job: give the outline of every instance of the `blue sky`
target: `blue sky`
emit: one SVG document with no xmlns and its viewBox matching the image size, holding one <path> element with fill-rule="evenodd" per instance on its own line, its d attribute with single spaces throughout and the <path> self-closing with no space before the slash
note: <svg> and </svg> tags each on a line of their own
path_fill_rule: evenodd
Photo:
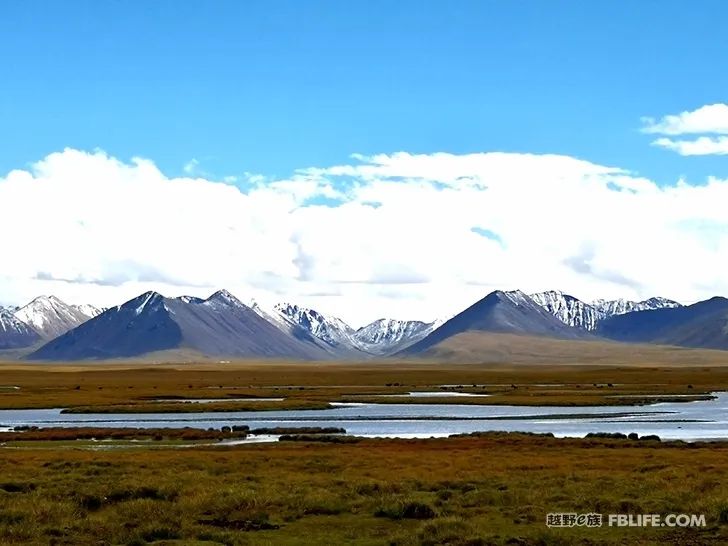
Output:
<svg viewBox="0 0 728 546">
<path fill-rule="evenodd" d="M 152 158 L 166 174 L 176 175 L 195 157 L 201 170 L 217 178 L 246 171 L 282 177 L 301 167 L 340 164 L 351 154 L 503 151 L 565 154 L 634 171 L 663 184 L 684 176 L 701 183 L 708 174 L 725 174 L 723 157 L 683 157 L 649 145 L 650 138 L 639 131 L 641 116 L 656 117 L 722 101 L 728 82 L 725 55 L 728 45 L 724 24 L 728 10 L 723 2 L 701 2 L 699 8 L 686 2 L 521 2 L 249 1 L 118 1 L 77 1 L 5 3 L 0 21 L 0 124 L 4 136 L 0 154 L 0 173 L 24 166 L 62 148 L 102 149 L 124 160 L 136 156 Z"/>
<path fill-rule="evenodd" d="M 689 2 L 464 1 L 103 1 L 5 2 L 0 17 L 0 232 L 14 235 L 3 240 L 0 304 L 23 304 L 39 294 L 53 294 L 71 302 L 112 306 L 153 288 L 167 295 L 206 295 L 225 287 L 245 301 L 293 301 L 360 325 L 380 317 L 432 320 L 453 315 L 494 289 L 561 290 L 583 299 L 669 297 L 685 303 L 728 293 L 728 219 L 728 134 L 727 5 L 717 1 Z"/>
</svg>

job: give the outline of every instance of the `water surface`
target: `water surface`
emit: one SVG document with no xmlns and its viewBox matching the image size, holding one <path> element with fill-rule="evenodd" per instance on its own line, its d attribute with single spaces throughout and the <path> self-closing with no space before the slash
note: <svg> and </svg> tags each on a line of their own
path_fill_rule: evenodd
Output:
<svg viewBox="0 0 728 546">
<path fill-rule="evenodd" d="M 62 414 L 60 409 L 0 410 L 0 428 L 24 425 L 43 427 L 89 427 L 200 428 L 219 428 L 226 425 L 247 425 L 252 428 L 267 427 L 344 427 L 349 434 L 376 437 L 438 437 L 478 431 L 503 431 L 550 432 L 557 436 L 582 437 L 590 432 L 614 432 L 646 434 L 656 434 L 665 439 L 697 440 L 702 439 L 728 439 L 728 393 L 717 393 L 714 400 L 660 403 L 643 406 L 558 407 L 444 404 L 341 403 L 328 410 L 302 410 L 127 414 Z"/>
</svg>

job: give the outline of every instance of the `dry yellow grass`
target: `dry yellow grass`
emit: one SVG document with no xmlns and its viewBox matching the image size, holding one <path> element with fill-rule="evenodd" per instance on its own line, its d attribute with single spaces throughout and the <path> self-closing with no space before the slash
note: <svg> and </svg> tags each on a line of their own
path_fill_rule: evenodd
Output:
<svg viewBox="0 0 728 546">
<path fill-rule="evenodd" d="M 473 545 L 627 544 L 704 545 L 728 543 L 728 448 L 725 444 L 679 445 L 611 440 L 568 440 L 518 435 L 493 434 L 482 437 L 435 440 L 368 440 L 355 444 L 283 443 L 232 448 L 144 449 L 90 452 L 63 447 L 56 449 L 0 449 L 0 544 L 230 544 L 320 544 L 395 545 L 436 544 Z M 705 513 L 707 527 L 690 529 L 650 528 L 548 529 L 544 523 L 548 512 L 649 513 Z"/>
<path fill-rule="evenodd" d="M 599 440 L 564 440 L 494 433 L 485 437 L 436 440 L 367 440 L 354 444 L 285 443 L 236 447 L 150 448 L 85 452 L 77 442 L 14 443 L 0 450 L 0 543 L 5 544 L 386 544 L 532 545 L 541 544 L 715 544 L 728 543 L 728 449 L 724 443 L 691 445 Z M 484 403 L 562 404 L 607 403 L 607 396 L 618 394 L 698 393 L 728 389 L 728 366 L 665 366 L 646 358 L 631 365 L 446 364 L 431 362 L 301 363 L 253 362 L 142 365 L 133 362 L 56 365 L 0 364 L 0 387 L 0 400 L 0 408 L 150 404 L 148 399 L 172 396 L 207 398 L 249 396 L 286 398 L 288 404 L 320 403 L 336 399 L 437 389 L 442 385 L 462 385 L 460 390 L 493 393 Z M 708 525 L 706 529 L 547 529 L 544 516 L 550 511 L 617 513 L 705 513 Z"/>
<path fill-rule="evenodd" d="M 630 344 L 605 341 L 583 341 L 563 340 L 541 337 L 486 333 L 482 332 L 468 332 L 452 337 L 428 351 L 425 357 L 437 362 L 452 362 L 567 365 L 672 366 L 728 366 L 728 351 L 713 350 L 642 344 Z"/>
<path fill-rule="evenodd" d="M 728 389 L 728 367 L 695 366 L 673 367 L 582 365 L 544 366 L 489 364 L 439 364 L 423 362 L 311 363 L 236 362 L 228 364 L 166 364 L 157 366 L 126 364 L 23 365 L 17 364 L 0 365 L 0 389 L 0 408 L 102 406 L 118 404 L 148 404 L 148 399 L 174 396 L 189 398 L 282 397 L 287 401 L 266 403 L 261 408 L 294 407 L 298 404 L 319 405 L 338 400 L 351 400 L 354 395 L 390 394 L 405 393 L 412 390 L 439 390 L 441 385 L 462 385 L 460 390 L 492 393 L 493 397 L 457 401 L 466 403 L 561 404 L 614 404 L 618 394 L 697 394 Z"/>
</svg>

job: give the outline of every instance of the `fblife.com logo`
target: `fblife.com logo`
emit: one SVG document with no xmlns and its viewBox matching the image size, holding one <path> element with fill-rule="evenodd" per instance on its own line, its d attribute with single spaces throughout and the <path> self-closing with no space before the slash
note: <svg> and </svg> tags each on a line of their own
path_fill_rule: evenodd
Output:
<svg viewBox="0 0 728 546">
<path fill-rule="evenodd" d="M 546 517 L 546 526 L 560 528 L 569 527 L 601 527 L 605 524 L 610 527 L 706 527 L 706 519 L 704 514 L 669 514 L 665 515 L 655 514 L 611 514 L 605 515 L 597 513 L 549 513 Z"/>
</svg>

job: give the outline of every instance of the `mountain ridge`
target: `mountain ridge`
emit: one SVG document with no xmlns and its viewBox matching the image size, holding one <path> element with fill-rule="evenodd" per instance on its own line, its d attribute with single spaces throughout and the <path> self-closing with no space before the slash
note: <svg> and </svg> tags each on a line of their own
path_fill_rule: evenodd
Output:
<svg viewBox="0 0 728 546">
<path fill-rule="evenodd" d="M 588 339 L 592 337 L 588 332 L 564 323 L 546 310 L 524 292 L 517 290 L 515 291 L 494 291 L 489 294 L 449 320 L 418 342 L 406 349 L 403 354 L 415 354 L 426 350 L 456 335 L 471 331 L 542 336 L 566 339 Z"/>
<path fill-rule="evenodd" d="M 246 357 L 281 357 L 297 359 L 326 358 L 326 353 L 322 349 L 286 335 L 227 291 L 221 289 L 204 300 L 197 299 L 167 298 L 156 292 L 147 292 L 103 313 L 44 345 L 29 355 L 30 360 L 82 360 L 133 357 L 156 351 L 175 349 L 188 349 L 211 355 Z"/>
<path fill-rule="evenodd" d="M 654 297 L 641 301 L 621 300 L 595 300 L 590 304 L 557 289 L 528 295 L 520 290 L 492 292 L 448 320 L 429 322 L 380 318 L 356 330 L 339 318 L 291 303 L 280 303 L 268 309 L 253 301 L 245 303 L 226 290 L 218 290 L 206 299 L 190 296 L 168 298 L 156 292 L 147 292 L 103 312 L 91 306 L 71 306 L 54 297 L 39 296 L 22 308 L 0 308 L 0 349 L 29 347 L 31 359 L 52 360 L 71 360 L 123 358 L 167 351 L 179 351 L 203 355 L 227 357 L 269 357 L 318 360 L 371 358 L 425 354 L 429 349 L 461 334 L 475 332 L 586 341 L 602 339 L 625 343 L 667 344 L 728 350 L 728 299 L 718 297 L 686 306 L 665 298 Z M 52 315 L 62 317 L 56 324 L 63 333 L 54 337 L 47 329 L 46 318 Z M 31 322 L 35 328 L 18 319 L 18 314 L 42 318 Z M 67 323 L 80 322 L 74 327 Z"/>
<path fill-rule="evenodd" d="M 621 299 L 614 300 L 598 299 L 588 303 L 564 292 L 555 290 L 551 290 L 529 295 L 542 307 L 566 324 L 589 331 L 596 331 L 600 322 L 611 316 L 646 310 L 678 307 L 682 306 L 677 302 L 663 297 L 653 297 L 646 300 L 636 301 Z"/>
<path fill-rule="evenodd" d="M 0 349 L 14 349 L 28 347 L 41 340 L 40 336 L 29 326 L 15 317 L 14 308 L 10 308 L 0 307 Z"/>
</svg>

